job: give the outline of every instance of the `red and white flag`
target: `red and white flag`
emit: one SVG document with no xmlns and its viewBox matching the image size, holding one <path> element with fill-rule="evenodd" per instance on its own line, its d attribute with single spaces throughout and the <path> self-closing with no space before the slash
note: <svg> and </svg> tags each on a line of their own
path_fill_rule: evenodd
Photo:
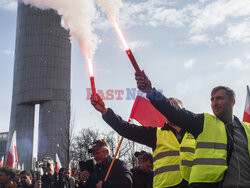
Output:
<svg viewBox="0 0 250 188">
<path fill-rule="evenodd" d="M 0 160 L 0 168 L 3 167 L 4 159 L 4 155 L 3 155 Z"/>
<path fill-rule="evenodd" d="M 137 96 L 133 105 L 130 117 L 131 119 L 135 119 L 137 121 L 142 125 L 146 127 L 163 127 L 164 123 L 167 121 L 166 117 L 161 114 L 150 102 L 149 100 L 141 96 Z"/>
<path fill-rule="evenodd" d="M 16 142 L 16 131 L 14 131 L 11 142 L 7 158 L 6 166 L 10 167 L 15 168 L 18 161 L 17 151 Z"/>
<path fill-rule="evenodd" d="M 250 93 L 248 85 L 247 87 L 247 95 L 246 100 L 244 113 L 243 118 L 243 122 L 247 122 L 250 123 Z"/>
<path fill-rule="evenodd" d="M 60 168 L 62 168 L 62 166 L 59 158 L 57 152 L 56 154 L 56 172 L 59 172 Z"/>
</svg>

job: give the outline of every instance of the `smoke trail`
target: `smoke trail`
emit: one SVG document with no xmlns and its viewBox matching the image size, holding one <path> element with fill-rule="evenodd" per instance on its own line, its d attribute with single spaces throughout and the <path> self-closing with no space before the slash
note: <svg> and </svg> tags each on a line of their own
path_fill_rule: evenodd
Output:
<svg viewBox="0 0 250 188">
<path fill-rule="evenodd" d="M 107 16 L 112 22 L 120 20 L 119 19 L 119 10 L 122 5 L 122 1 L 120 0 L 95 0 L 96 2 L 102 9 L 106 14 Z"/>
<path fill-rule="evenodd" d="M 62 16 L 62 26 L 69 30 L 71 37 L 70 36 L 71 41 L 77 40 L 81 48 L 82 54 L 88 57 L 92 57 L 94 54 L 98 44 L 100 41 L 97 35 L 93 33 L 93 28 L 91 24 L 97 17 L 97 12 L 93 0 L 21 0 L 26 4 L 30 4 L 39 8 L 43 9 L 47 9 L 51 8 L 57 10 L 58 14 Z"/>
</svg>

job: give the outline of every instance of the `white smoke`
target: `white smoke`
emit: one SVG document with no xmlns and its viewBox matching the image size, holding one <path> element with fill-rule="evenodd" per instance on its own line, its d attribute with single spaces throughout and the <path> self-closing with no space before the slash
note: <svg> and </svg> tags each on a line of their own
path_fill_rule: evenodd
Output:
<svg viewBox="0 0 250 188">
<path fill-rule="evenodd" d="M 120 0 L 95 0 L 96 2 L 102 9 L 106 14 L 107 16 L 112 22 L 120 20 L 119 19 L 119 9 L 120 9 L 122 5 L 122 1 Z"/>
<path fill-rule="evenodd" d="M 55 9 L 58 13 L 58 14 L 62 16 L 62 24 L 65 28 L 69 30 L 71 37 L 71 41 L 77 40 L 82 50 L 82 54 L 88 57 L 92 57 L 94 54 L 98 44 L 100 41 L 97 35 L 93 31 L 92 23 L 97 19 L 98 15 L 93 1 L 91 0 L 21 0 L 25 4 L 29 4 L 33 6 L 37 7 L 41 9 L 50 9 L 48 8 Z"/>
</svg>

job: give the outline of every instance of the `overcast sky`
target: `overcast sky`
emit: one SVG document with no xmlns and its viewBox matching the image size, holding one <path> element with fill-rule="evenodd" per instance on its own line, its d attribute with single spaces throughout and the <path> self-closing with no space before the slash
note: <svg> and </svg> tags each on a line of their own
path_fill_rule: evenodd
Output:
<svg viewBox="0 0 250 188">
<path fill-rule="evenodd" d="M 234 89 L 236 93 L 236 104 L 233 113 L 242 120 L 246 97 L 246 87 L 250 82 L 250 0 L 191 0 L 187 1 L 179 0 L 135 0 L 124 0 L 120 13 L 120 19 L 125 36 L 139 65 L 146 73 L 151 80 L 154 87 L 162 90 L 166 97 L 174 96 L 182 100 L 186 108 L 196 113 L 211 112 L 210 103 L 210 90 L 217 85 L 225 85 Z M 94 30 L 101 40 L 95 53 L 94 60 L 95 79 L 97 89 L 102 89 L 105 93 L 108 89 L 123 90 L 122 100 L 116 100 L 117 94 L 114 100 L 105 101 L 107 107 L 110 107 L 127 121 L 133 104 L 133 100 L 127 100 L 128 92 L 137 86 L 134 77 L 134 71 L 130 62 L 124 51 L 120 42 L 109 21 L 104 14 L 100 14 Z M 16 20 L 16 2 L 9 0 L 0 0 L 0 21 L 1 25 L 0 34 L 0 84 L 1 88 L 0 109 L 0 132 L 7 131 L 9 126 L 13 76 Z M 102 119 L 100 113 L 96 112 L 86 98 L 87 96 L 86 88 L 90 87 L 88 72 L 85 60 L 77 43 L 72 44 L 72 61 L 71 84 L 72 94 L 71 99 L 73 112 L 76 124 L 76 131 L 82 128 L 93 127 L 103 130 L 110 129 Z"/>
</svg>

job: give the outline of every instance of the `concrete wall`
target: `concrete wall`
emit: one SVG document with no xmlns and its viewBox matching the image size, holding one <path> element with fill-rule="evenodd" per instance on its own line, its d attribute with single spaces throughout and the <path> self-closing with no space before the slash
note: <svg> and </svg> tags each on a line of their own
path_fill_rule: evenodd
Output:
<svg viewBox="0 0 250 188">
<path fill-rule="evenodd" d="M 60 26 L 61 18 L 54 10 L 42 10 L 19 3 L 18 6 L 16 37 L 13 90 L 11 114 L 8 147 L 14 130 L 17 130 L 17 144 L 19 159 L 21 163 L 25 162 L 25 169 L 31 169 L 33 141 L 34 123 L 34 104 L 40 104 L 39 125 L 39 136 L 38 159 L 49 156 L 55 159 L 55 153 L 57 152 L 61 161 L 65 166 L 68 162 L 68 143 L 67 139 L 70 119 L 70 81 L 71 59 L 71 45 L 69 39 L 69 32 Z"/>
</svg>

